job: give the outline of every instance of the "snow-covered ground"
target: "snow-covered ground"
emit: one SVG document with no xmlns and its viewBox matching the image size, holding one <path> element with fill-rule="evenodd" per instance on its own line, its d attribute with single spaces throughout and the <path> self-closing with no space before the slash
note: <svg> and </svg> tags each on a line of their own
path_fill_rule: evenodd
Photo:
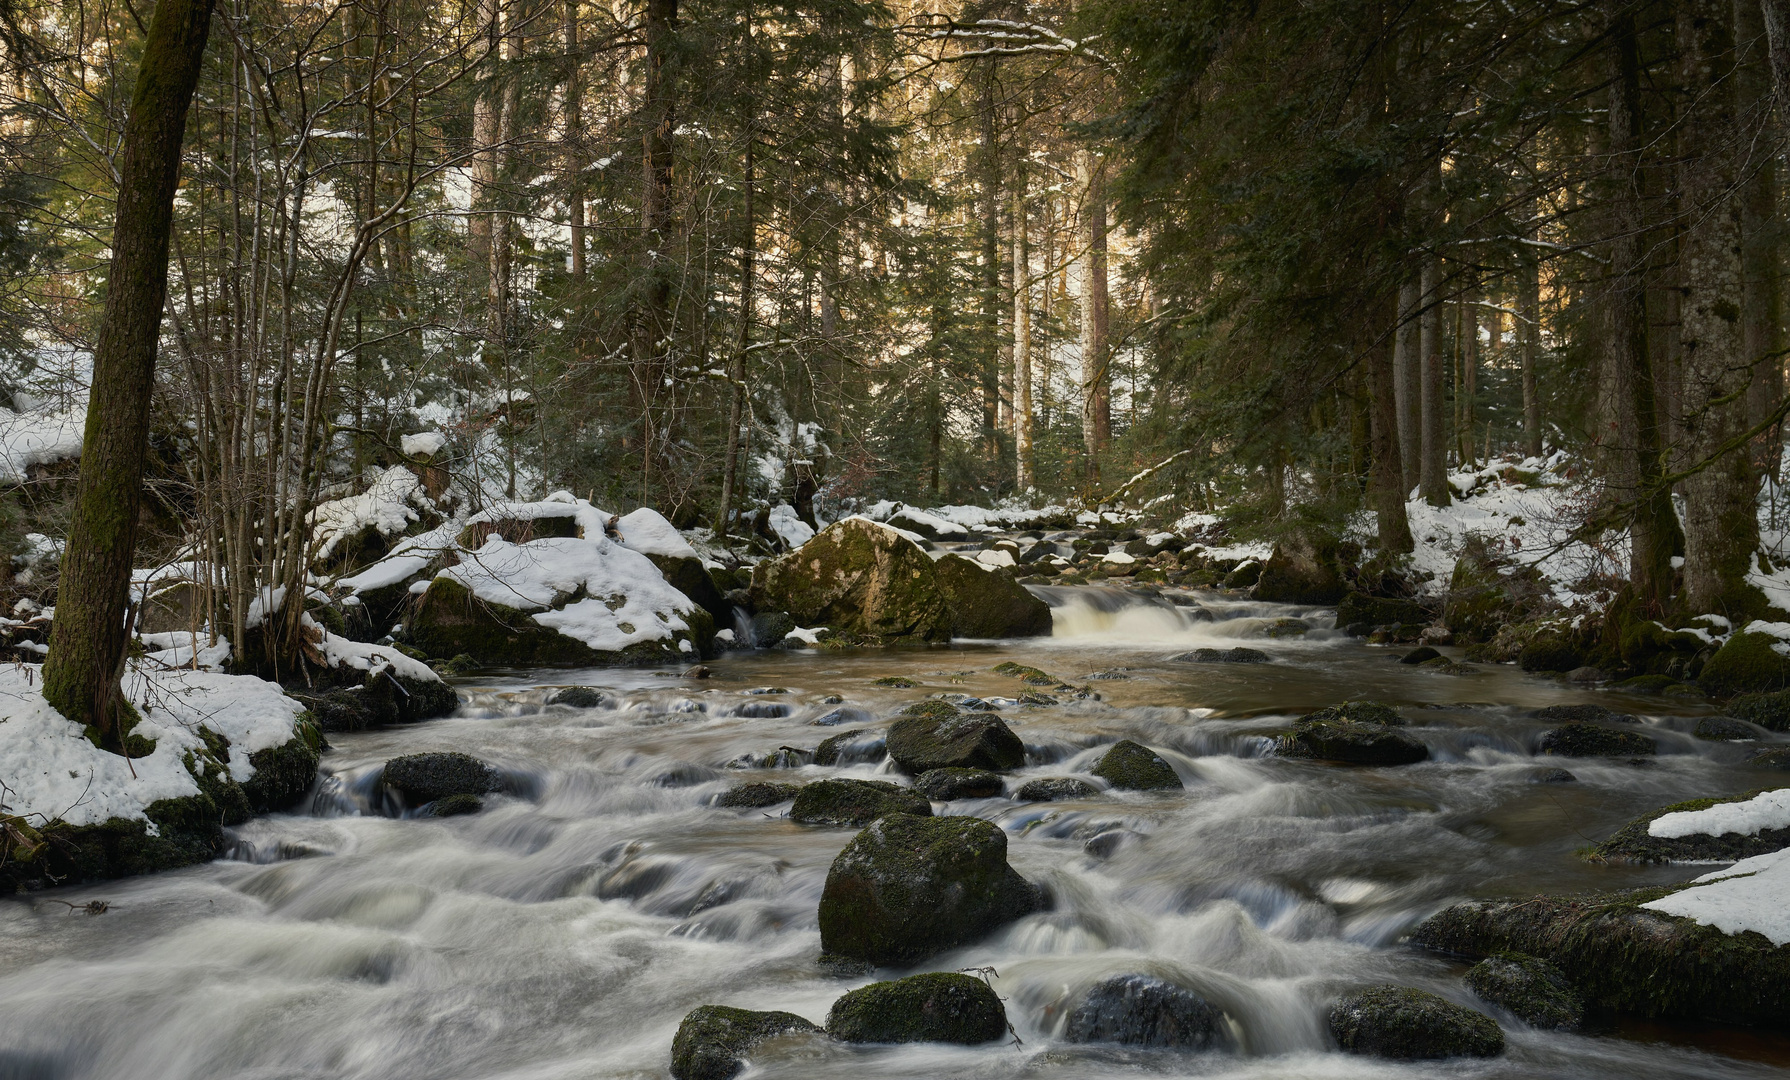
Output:
<svg viewBox="0 0 1790 1080">
<path fill-rule="evenodd" d="M 1666 914 L 1685 917 L 1732 935 L 1754 930 L 1778 946 L 1790 945 L 1790 860 L 1790 848 L 1740 861 L 1729 868 L 1701 876 L 1689 887 L 1641 906 Z"/>
</svg>

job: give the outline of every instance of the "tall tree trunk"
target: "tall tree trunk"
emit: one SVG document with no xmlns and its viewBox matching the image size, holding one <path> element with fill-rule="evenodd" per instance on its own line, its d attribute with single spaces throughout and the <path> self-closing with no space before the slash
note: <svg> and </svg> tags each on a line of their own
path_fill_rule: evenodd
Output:
<svg viewBox="0 0 1790 1080">
<path fill-rule="evenodd" d="M 641 229 L 643 257 L 641 293 L 633 315 L 631 376 L 640 426 L 641 502 L 649 505 L 655 446 L 665 436 L 655 422 L 654 410 L 670 346 L 673 261 L 666 249 L 670 241 L 676 89 L 675 71 L 669 70 L 678 20 L 678 0 L 645 0 L 644 33 L 646 52 L 643 104 Z"/>
<path fill-rule="evenodd" d="M 1543 450 L 1542 423 L 1538 381 L 1538 370 L 1540 345 L 1539 265 L 1531 255 L 1522 259 L 1517 281 L 1518 295 L 1516 326 L 1520 357 L 1523 417 L 1524 453 L 1531 458 L 1541 457 Z"/>
<path fill-rule="evenodd" d="M 1462 334 L 1461 351 L 1462 377 L 1457 388 L 1462 464 L 1468 468 L 1474 468 L 1474 436 L 1476 420 L 1474 406 L 1477 388 L 1477 376 L 1480 359 L 1479 328 L 1479 311 L 1476 292 L 1469 291 L 1462 297 Z"/>
<path fill-rule="evenodd" d="M 985 333 L 984 355 L 980 367 L 982 405 L 981 432 L 984 453 L 991 465 L 997 460 L 1000 404 L 1000 309 L 1004 306 L 1000 287 L 999 224 L 1001 179 L 997 140 L 995 88 L 996 64 L 991 60 L 983 65 L 985 74 L 980 88 L 981 140 L 979 151 L 981 170 L 981 222 L 980 235 L 982 283 L 982 311 Z"/>
<path fill-rule="evenodd" d="M 586 278 L 586 190 L 582 165 L 584 73 L 579 36 L 579 0 L 565 0 L 564 36 L 569 68 L 565 91 L 564 116 L 564 167 L 566 171 L 570 250 L 570 273 L 574 286 L 582 286 Z"/>
<path fill-rule="evenodd" d="M 496 195 L 502 104 L 502 86 L 499 75 L 503 41 L 501 0 L 478 0 L 477 16 L 486 54 L 483 79 L 473 104 L 472 132 L 473 150 L 470 172 L 471 182 L 469 232 L 469 254 L 476 273 L 488 281 L 492 254 L 493 210 Z"/>
<path fill-rule="evenodd" d="M 1022 172 L 1013 207 L 1014 248 L 1012 261 L 1014 288 L 1013 327 L 1013 399 L 1015 446 L 1017 465 L 1017 490 L 1022 496 L 1036 487 L 1033 469 L 1033 403 L 1031 299 L 1029 225 Z"/>
<path fill-rule="evenodd" d="M 1434 506 L 1446 506 L 1451 502 L 1447 480 L 1444 385 L 1439 264 L 1433 257 L 1426 257 L 1422 269 L 1422 314 L 1420 320 L 1420 454 L 1419 487 L 1423 498 Z"/>
<path fill-rule="evenodd" d="M 1418 281 L 1410 280 L 1402 284 L 1398 294 L 1397 317 L 1392 359 L 1394 405 L 1403 489 L 1406 496 L 1417 487 L 1420 455 L 1419 424 L 1420 378 L 1420 323 L 1421 291 Z"/>
<path fill-rule="evenodd" d="M 729 362 L 729 412 L 723 484 L 716 530 L 721 537 L 728 534 L 729 520 L 735 500 L 745 401 L 745 363 L 750 341 L 754 300 L 756 236 L 755 197 L 755 140 L 749 128 L 745 155 L 743 202 L 744 229 L 740 258 L 740 311 L 736 344 Z"/>
<path fill-rule="evenodd" d="M 1752 378 L 1742 334 L 1743 268 L 1740 200 L 1735 193 L 1743 154 L 1734 66 L 1733 5 L 1727 0 L 1684 0 L 1676 8 L 1682 82 L 1689 102 L 1684 121 L 1699 134 L 1691 154 L 1682 155 L 1679 189 L 1687 223 L 1681 246 L 1681 331 L 1683 347 L 1682 425 L 1686 459 L 1693 466 L 1708 463 L 1684 481 L 1685 522 L 1684 606 L 1691 613 L 1718 613 L 1740 622 L 1759 607 L 1759 599 L 1744 581 L 1758 542 L 1753 474 L 1745 447 L 1723 450 L 1746 429 L 1746 390 Z"/>
<path fill-rule="evenodd" d="M 1111 437 L 1110 359 L 1108 355 L 1108 332 L 1107 229 L 1103 166 L 1093 153 L 1082 154 L 1086 246 L 1081 301 L 1081 356 L 1084 399 L 1083 434 L 1089 462 L 1088 479 L 1096 485 L 1100 479 L 1101 459 L 1109 448 Z"/>
<path fill-rule="evenodd" d="M 155 363 L 166 296 L 172 216 L 186 118 L 201 70 L 213 0 L 159 0 L 151 17 L 119 152 L 119 182 L 104 310 L 95 351 L 80 471 L 58 589 L 57 612 L 43 675 L 46 701 L 109 749 L 123 750 L 130 713 L 119 687 L 126 650 L 128 595 L 141 501 Z"/>
<path fill-rule="evenodd" d="M 1376 327 L 1369 327 L 1364 339 L 1369 350 L 1367 360 L 1372 403 L 1370 417 L 1370 450 L 1372 457 L 1372 492 L 1380 550 L 1389 553 L 1406 553 L 1415 549 L 1407 518 L 1406 501 L 1410 488 L 1405 477 L 1401 457 L 1400 426 L 1401 418 L 1396 384 L 1398 340 L 1404 330 L 1400 320 L 1403 306 L 1401 289 L 1398 297 L 1389 297 L 1380 305 L 1382 318 L 1394 322 L 1393 345 L 1374 344 Z"/>
<path fill-rule="evenodd" d="M 1777 209 L 1776 152 L 1754 153 L 1747 163 L 1742 198 L 1743 276 L 1743 350 L 1753 371 L 1748 393 L 1748 426 L 1765 422 L 1784 396 L 1784 372 L 1780 261 L 1781 223 Z M 1766 117 L 1773 100 L 1768 36 L 1760 5 L 1750 0 L 1736 0 L 1737 30 L 1741 48 L 1737 87 L 1748 113 L 1746 125 L 1777 134 L 1780 129 L 1770 126 Z M 1777 474 L 1782 446 L 1780 425 L 1752 447 L 1755 470 Z"/>
</svg>

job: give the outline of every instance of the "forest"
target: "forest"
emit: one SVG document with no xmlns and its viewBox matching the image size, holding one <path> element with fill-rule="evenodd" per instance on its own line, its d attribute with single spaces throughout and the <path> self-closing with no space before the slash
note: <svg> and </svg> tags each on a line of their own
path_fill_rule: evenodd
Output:
<svg viewBox="0 0 1790 1080">
<path fill-rule="evenodd" d="M 1786 252 L 1790 134 L 1790 0 L 69 0 L 0 0 L 0 926 L 0 1076 L 664 1076 L 692 1080 L 764 1075 L 1275 1076 L 1455 1057 L 1521 1077 L 1782 1076 L 1790 1064 L 1790 608 Z M 160 1027 L 113 1014 L 161 985 L 127 958 L 175 956 L 214 920 L 234 920 L 209 962 L 171 959 Z M 319 1003 L 296 1043 L 296 1001 L 362 979 L 371 1009 Z M 150 904 L 189 913 L 185 930 L 135 921 Z M 519 986 L 535 965 L 583 1006 Z M 437 1048 L 382 1072 L 416 1034 L 438 1034 Z M 218 993 L 251 1002 L 225 1024 Z"/>
</svg>

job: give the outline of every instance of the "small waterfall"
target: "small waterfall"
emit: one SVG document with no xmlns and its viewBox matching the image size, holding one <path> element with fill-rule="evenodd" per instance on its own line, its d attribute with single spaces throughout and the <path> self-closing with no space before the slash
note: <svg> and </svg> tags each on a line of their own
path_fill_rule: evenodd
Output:
<svg viewBox="0 0 1790 1080">
<path fill-rule="evenodd" d="M 1101 586 L 1030 586 L 1030 591 L 1050 604 L 1053 622 L 1053 640 L 1178 647 L 1220 642 L 1231 645 L 1242 639 L 1318 640 L 1336 638 L 1334 609 L 1236 599 L 1213 593 L 1159 593 Z"/>
</svg>

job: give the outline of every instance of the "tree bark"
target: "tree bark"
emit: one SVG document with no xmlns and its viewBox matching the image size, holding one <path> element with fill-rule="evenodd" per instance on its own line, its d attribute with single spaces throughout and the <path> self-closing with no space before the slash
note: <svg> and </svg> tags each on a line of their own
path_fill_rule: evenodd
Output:
<svg viewBox="0 0 1790 1080">
<path fill-rule="evenodd" d="M 1404 282 L 1398 293 L 1397 318 L 1392 359 L 1395 420 L 1403 489 L 1406 496 L 1417 487 L 1420 452 L 1419 431 L 1419 365 L 1420 345 L 1419 332 L 1420 284 L 1415 280 Z"/>
<path fill-rule="evenodd" d="M 1372 493 L 1380 549 L 1388 553 L 1406 553 L 1415 549 L 1407 517 L 1406 502 L 1410 487 L 1406 482 L 1401 457 L 1400 427 L 1401 419 L 1396 383 L 1398 339 L 1402 333 L 1402 288 L 1397 299 L 1390 298 L 1382 304 L 1383 318 L 1390 317 L 1394 324 L 1393 345 L 1374 345 L 1371 334 L 1366 339 L 1369 349 L 1367 360 L 1372 401 L 1370 417 L 1370 450 L 1372 457 Z"/>
<path fill-rule="evenodd" d="M 1110 370 L 1107 345 L 1108 337 L 1107 223 L 1102 165 L 1091 153 L 1083 153 L 1082 160 L 1085 205 L 1086 243 L 1081 301 L 1081 356 L 1084 399 L 1083 431 L 1088 460 L 1088 478 L 1091 483 L 1099 482 L 1101 459 L 1111 444 Z"/>
<path fill-rule="evenodd" d="M 1022 496 L 1036 487 L 1033 471 L 1032 374 L 1032 347 L 1029 225 L 1022 172 L 1013 207 L 1014 248 L 1012 261 L 1014 286 L 1013 336 L 1013 413 L 1017 470 L 1017 490 Z"/>
<path fill-rule="evenodd" d="M 486 74 L 473 103 L 471 180 L 469 232 L 469 252 L 473 265 L 488 281 L 492 247 L 492 208 L 496 193 L 502 102 L 500 81 L 496 73 L 502 50 L 502 26 L 500 0 L 478 0 L 479 34 L 485 38 Z"/>
<path fill-rule="evenodd" d="M 1518 307 L 1516 331 L 1519 344 L 1522 392 L 1524 448 L 1526 456 L 1537 459 L 1543 452 L 1542 421 L 1538 382 L 1538 370 L 1540 345 L 1539 265 L 1533 257 L 1524 257 L 1518 276 Z"/>
<path fill-rule="evenodd" d="M 669 70 L 678 20 L 678 0 L 646 0 L 644 27 L 646 54 L 643 101 L 641 233 L 642 237 L 642 286 L 633 315 L 631 379 L 640 426 L 641 503 L 649 504 L 655 446 L 665 436 L 655 423 L 654 410 L 669 347 L 673 264 L 668 252 L 673 184 L 676 89 L 675 71 Z"/>
<path fill-rule="evenodd" d="M 119 184 L 103 317 L 96 346 L 80 473 L 62 567 L 50 649 L 43 672 L 46 701 L 108 749 L 123 750 L 130 712 L 119 686 L 126 650 L 128 595 L 140 508 L 156 357 L 166 294 L 173 206 L 187 115 L 201 70 L 213 4 L 210 0 L 159 0 L 151 18 L 119 153 Z"/>
<path fill-rule="evenodd" d="M 1777 210 L 1776 153 L 1753 153 L 1747 161 L 1742 195 L 1743 349 L 1753 372 L 1748 391 L 1748 427 L 1764 422 L 1784 396 L 1783 341 L 1779 243 L 1783 242 Z M 1764 121 L 1773 103 L 1771 58 L 1767 43 L 1768 35 L 1760 3 L 1736 0 L 1737 30 L 1741 46 L 1737 87 L 1752 122 L 1775 133 Z M 1759 439 L 1752 449 L 1755 471 L 1777 473 L 1782 446 L 1781 426 Z"/>
<path fill-rule="evenodd" d="M 1000 309 L 1003 305 L 1000 291 L 999 222 L 1001 180 L 998 154 L 995 94 L 995 63 L 991 60 L 984 64 L 985 74 L 981 88 L 981 143 L 980 147 L 982 219 L 980 233 L 982 284 L 982 307 L 986 344 L 980 372 L 982 404 L 981 431 L 984 453 L 991 464 L 997 459 L 1000 404 Z"/>
<path fill-rule="evenodd" d="M 1440 276 L 1438 262 L 1432 257 L 1426 257 L 1422 271 L 1422 314 L 1420 320 L 1420 454 L 1419 487 L 1423 498 L 1434 506 L 1446 506 L 1451 502 L 1447 480 L 1444 385 L 1444 360 L 1442 354 Z"/>
<path fill-rule="evenodd" d="M 564 162 L 567 178 L 567 192 L 570 239 L 570 275 L 575 286 L 583 285 L 586 278 L 586 227 L 585 186 L 582 165 L 584 75 L 580 47 L 578 18 L 579 0 L 565 0 L 564 36 L 570 70 L 565 88 L 564 122 L 565 142 Z"/>
<path fill-rule="evenodd" d="M 1461 371 L 1457 386 L 1457 440 L 1460 448 L 1459 455 L 1464 467 L 1471 468 L 1475 467 L 1473 438 L 1475 429 L 1474 401 L 1476 394 L 1477 372 L 1479 361 L 1479 312 L 1476 292 L 1469 290 L 1463 294 L 1461 301 L 1461 340 L 1460 345 Z"/>
<path fill-rule="evenodd" d="M 745 400 L 745 360 L 750 343 L 756 267 L 755 168 L 755 141 L 749 129 L 745 157 L 743 191 L 744 236 L 741 244 L 740 271 L 741 276 L 739 321 L 736 344 L 729 362 L 728 375 L 730 386 L 728 426 L 723 483 L 716 532 L 723 537 L 728 534 L 729 520 L 735 499 Z"/>
</svg>

